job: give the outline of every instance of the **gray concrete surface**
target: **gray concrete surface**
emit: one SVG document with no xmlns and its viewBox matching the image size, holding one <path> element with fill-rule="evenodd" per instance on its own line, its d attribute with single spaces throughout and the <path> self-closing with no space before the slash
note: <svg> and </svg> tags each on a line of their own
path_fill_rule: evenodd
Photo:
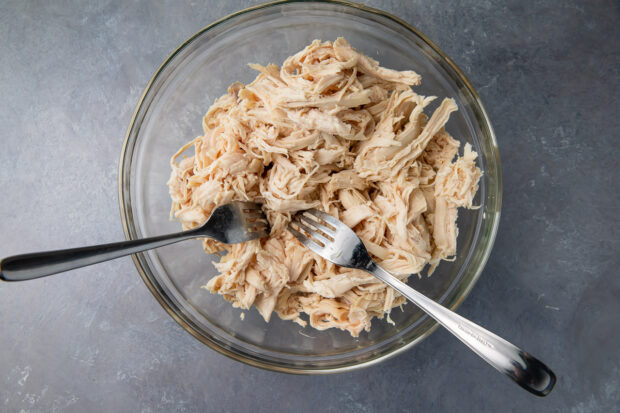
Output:
<svg viewBox="0 0 620 413">
<path fill-rule="evenodd" d="M 232 361 L 203 346 L 172 321 L 143 285 L 129 257 L 59 276 L 20 284 L 0 284 L 0 412 L 123 412 L 243 411 L 271 412 L 299 411 L 344 412 L 472 411 L 617 412 L 620 405 L 620 237 L 619 130 L 620 7 L 617 1 L 393 1 L 375 1 L 367 3 L 394 13 L 426 33 L 460 65 L 480 92 L 496 129 L 502 157 L 505 184 L 503 214 L 496 246 L 485 272 L 460 312 L 528 349 L 555 369 L 560 380 L 554 392 L 544 400 L 529 395 L 491 369 L 442 330 L 408 352 L 377 366 L 352 373 L 318 377 L 291 376 L 264 371 Z M 29 251 L 112 241 L 123 239 L 117 204 L 117 169 L 119 152 L 132 111 L 149 78 L 166 56 L 189 35 L 218 18 L 256 2 L 242 1 L 3 1 L 0 7 L 0 256 Z"/>
</svg>

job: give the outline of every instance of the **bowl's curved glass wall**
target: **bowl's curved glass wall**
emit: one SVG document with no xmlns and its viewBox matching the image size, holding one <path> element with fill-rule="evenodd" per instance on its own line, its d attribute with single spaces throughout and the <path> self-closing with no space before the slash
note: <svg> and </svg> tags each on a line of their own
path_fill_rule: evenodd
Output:
<svg viewBox="0 0 620 413">
<path fill-rule="evenodd" d="M 422 85 L 415 90 L 420 94 L 455 98 L 460 110 L 452 116 L 446 128 L 457 140 L 471 143 L 480 154 L 479 164 L 484 172 L 477 200 L 481 209 L 461 212 L 459 218 L 458 258 L 453 262 L 443 262 L 430 278 L 411 276 L 410 284 L 431 297 L 453 308 L 464 298 L 479 275 L 491 249 L 499 216 L 501 189 L 499 159 L 493 133 L 475 93 L 455 67 L 431 44 L 411 28 L 387 15 L 341 3 L 280 3 L 257 8 L 228 17 L 196 34 L 175 52 L 157 72 L 140 103 L 130 128 L 122 155 L 120 180 L 121 206 L 126 233 L 131 238 L 146 237 L 180 230 L 180 224 L 169 220 L 170 199 L 166 184 L 170 172 L 169 159 L 181 145 L 202 133 L 200 120 L 215 98 L 225 93 L 228 86 L 235 81 L 250 82 L 257 75 L 246 63 L 279 63 L 315 39 L 330 40 L 343 36 L 356 48 L 390 68 L 415 70 L 422 75 Z M 321 332 L 273 317 L 267 325 L 255 310 L 245 311 L 245 320 L 240 319 L 241 311 L 200 287 L 217 273 L 211 262 L 218 258 L 204 254 L 199 241 L 189 241 L 136 255 L 136 263 L 146 283 L 162 304 L 180 324 L 199 339 L 217 350 L 242 361 L 268 368 L 298 372 L 331 371 L 369 363 L 414 343 L 427 335 L 435 324 L 410 303 L 392 312 L 396 327 L 376 319 L 370 332 L 353 339 L 345 332 L 330 330 Z"/>
</svg>

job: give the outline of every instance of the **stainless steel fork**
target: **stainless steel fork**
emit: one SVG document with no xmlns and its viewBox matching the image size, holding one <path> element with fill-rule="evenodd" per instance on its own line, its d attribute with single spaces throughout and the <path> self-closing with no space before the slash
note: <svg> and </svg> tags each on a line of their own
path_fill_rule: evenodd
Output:
<svg viewBox="0 0 620 413">
<path fill-rule="evenodd" d="M 78 248 L 25 254 L 8 257 L 0 260 L 0 280 L 9 281 L 20 281 L 33 279 L 90 265 L 193 238 L 206 237 L 228 244 L 234 244 L 268 236 L 268 224 L 259 204 L 239 201 L 216 207 L 207 222 L 200 227 L 177 233 L 142 239 Z"/>
<path fill-rule="evenodd" d="M 550 393 L 556 382 L 556 375 L 542 362 L 505 340 L 435 302 L 401 281 L 378 265 L 373 261 L 359 237 L 346 225 L 330 215 L 312 208 L 295 215 L 288 229 L 300 242 L 324 258 L 343 267 L 359 269 L 368 272 L 399 292 L 425 312 L 454 335 L 489 364 L 512 379 L 523 388 L 538 396 L 545 396 Z"/>
</svg>

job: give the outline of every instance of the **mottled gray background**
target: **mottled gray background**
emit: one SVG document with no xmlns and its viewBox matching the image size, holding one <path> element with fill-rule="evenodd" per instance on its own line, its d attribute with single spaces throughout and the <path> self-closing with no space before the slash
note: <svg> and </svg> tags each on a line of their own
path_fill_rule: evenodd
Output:
<svg viewBox="0 0 620 413">
<path fill-rule="evenodd" d="M 454 59 L 476 86 L 488 110 L 498 136 L 504 172 L 504 210 L 495 249 L 481 279 L 459 311 L 518 344 L 547 362 L 558 373 L 559 384 L 549 397 L 540 399 L 528 394 L 490 368 L 443 330 L 436 333 L 413 350 L 374 367 L 351 373 L 317 377 L 290 376 L 259 370 L 225 358 L 199 343 L 172 321 L 143 285 L 129 257 L 43 280 L 0 286 L 0 411 L 92 412 L 261 411 L 393 412 L 418 411 L 618 411 L 620 403 L 620 247 L 619 120 L 620 14 L 618 1 L 376 1 L 366 3 L 396 14 L 429 36 Z M 135 104 L 155 69 L 179 43 L 208 23 L 255 1 L 1 1 L 0 11 L 0 256 L 29 251 L 122 240 L 117 197 L 117 170 L 120 148 Z"/>
</svg>

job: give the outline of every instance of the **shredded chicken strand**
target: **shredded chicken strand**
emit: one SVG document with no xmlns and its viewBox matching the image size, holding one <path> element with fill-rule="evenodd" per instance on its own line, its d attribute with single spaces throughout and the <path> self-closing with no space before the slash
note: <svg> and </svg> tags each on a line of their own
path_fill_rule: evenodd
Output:
<svg viewBox="0 0 620 413">
<path fill-rule="evenodd" d="M 171 159 L 172 172 L 168 184 L 172 202 L 171 217 L 178 219 L 186 230 L 203 224 L 216 206 L 235 200 L 261 201 L 272 228 L 268 238 L 229 246 L 207 239 L 201 240 L 206 253 L 222 252 L 220 261 L 213 264 L 220 273 L 204 286 L 243 310 L 254 306 L 267 322 L 274 312 L 283 319 L 305 326 L 304 312 L 315 329 L 340 328 L 357 337 L 363 330 L 369 331 L 373 317 L 388 318 L 392 309 L 405 303 L 404 297 L 363 271 L 337 267 L 306 248 L 285 230 L 294 212 L 316 207 L 343 221 L 358 234 L 378 263 L 404 280 L 411 274 L 418 274 L 429 264 L 429 276 L 441 260 L 451 259 L 456 253 L 458 207 L 475 208 L 472 204 L 482 173 L 475 163 L 477 155 L 467 143 L 462 157 L 458 157 L 459 144 L 443 128 L 457 107 L 453 99 L 444 99 L 429 117 L 423 111 L 436 98 L 417 95 L 410 87 L 420 85 L 421 77 L 413 71 L 398 71 L 380 67 L 378 62 L 358 52 L 342 37 L 334 42 L 317 40 L 285 61 L 282 66 L 251 64 L 259 73 L 251 84 L 234 83 L 209 109 L 203 120 L 203 134 L 180 148 Z M 179 157 L 192 146 L 195 154 L 178 161 Z"/>
</svg>

